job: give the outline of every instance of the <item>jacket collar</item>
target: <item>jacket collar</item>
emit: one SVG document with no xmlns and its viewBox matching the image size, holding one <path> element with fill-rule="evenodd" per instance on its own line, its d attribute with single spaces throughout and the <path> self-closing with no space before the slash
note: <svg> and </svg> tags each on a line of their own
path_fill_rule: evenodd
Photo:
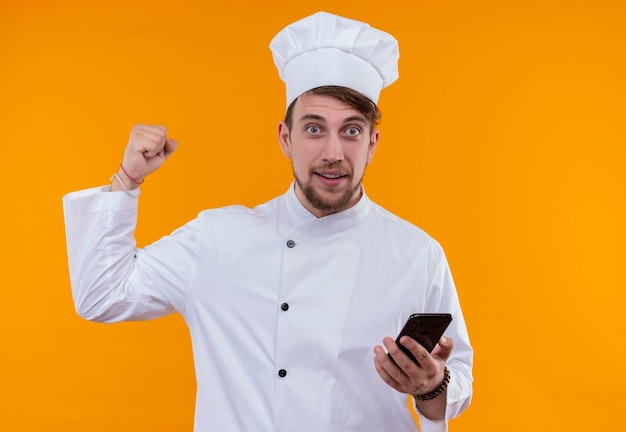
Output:
<svg viewBox="0 0 626 432">
<path fill-rule="evenodd" d="M 289 218 L 294 226 L 301 228 L 312 229 L 322 229 L 332 231 L 337 231 L 346 229 L 356 224 L 366 216 L 370 209 L 370 201 L 361 184 L 362 195 L 357 203 L 353 206 L 343 211 L 319 218 L 314 215 L 302 205 L 295 192 L 295 180 L 283 196 Z"/>
</svg>

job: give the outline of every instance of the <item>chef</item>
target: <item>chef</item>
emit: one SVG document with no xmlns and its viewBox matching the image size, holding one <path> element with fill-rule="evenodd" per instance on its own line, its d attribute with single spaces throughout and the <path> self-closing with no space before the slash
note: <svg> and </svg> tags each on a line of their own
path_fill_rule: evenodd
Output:
<svg viewBox="0 0 626 432">
<path fill-rule="evenodd" d="M 459 415 L 469 404 L 472 392 L 472 351 L 455 287 L 442 247 L 425 232 L 373 203 L 360 183 L 379 142 L 377 103 L 381 89 L 398 79 L 398 45 L 393 36 L 357 21 L 321 12 L 286 26 L 269 44 L 280 76 L 286 85 L 286 115 L 277 128 L 280 149 L 291 162 L 295 179 L 284 194 L 253 208 L 237 206 L 205 210 L 179 229 L 144 248 L 137 248 L 134 238 L 140 184 L 163 164 L 178 145 L 161 125 L 138 125 L 133 128 L 120 165 L 109 185 L 71 193 L 63 197 L 71 284 L 76 310 L 85 319 L 106 323 L 155 318 L 179 312 L 190 327 L 197 382 L 195 432 L 249 431 L 254 432 L 332 431 L 393 432 L 417 430 L 406 399 L 413 398 L 423 432 L 447 430 L 448 420 Z M 394 339 L 411 313 L 451 313 L 452 322 L 431 354 L 413 339 L 405 337 L 399 342 L 417 358 L 417 364 L 402 351 Z"/>
</svg>

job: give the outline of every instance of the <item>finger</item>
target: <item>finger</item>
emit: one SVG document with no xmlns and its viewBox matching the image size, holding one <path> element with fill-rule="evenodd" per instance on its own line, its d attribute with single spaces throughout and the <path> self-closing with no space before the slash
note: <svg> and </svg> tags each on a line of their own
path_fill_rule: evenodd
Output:
<svg viewBox="0 0 626 432">
<path fill-rule="evenodd" d="M 167 130 L 166 126 L 137 124 L 132 127 L 131 131 L 131 135 L 135 134 L 141 136 L 152 136 L 165 137 L 167 134 Z"/>
<path fill-rule="evenodd" d="M 400 340 L 400 344 L 410 351 L 413 355 L 417 361 L 419 366 L 423 368 L 426 367 L 430 367 L 429 362 L 433 362 L 431 356 L 427 349 L 420 344 L 409 336 L 403 336 Z"/>
<path fill-rule="evenodd" d="M 177 147 L 178 144 L 175 140 L 167 139 L 164 142 L 163 146 L 160 150 L 155 156 L 159 158 L 165 159 L 169 157 Z"/>
<path fill-rule="evenodd" d="M 165 150 L 164 150 L 167 140 L 165 136 L 155 135 L 157 134 L 145 135 L 144 138 L 147 140 L 143 142 L 144 146 L 143 153 L 146 158 L 151 158 L 157 156 L 162 156 Z"/>
<path fill-rule="evenodd" d="M 133 130 L 137 130 L 138 132 L 145 133 L 154 133 L 159 135 L 166 136 L 167 134 L 167 130 L 166 126 L 158 125 L 136 124 L 133 128 Z"/>
<path fill-rule="evenodd" d="M 165 137 L 161 137 L 155 134 L 138 132 L 134 132 L 130 135 L 127 151 L 143 155 L 145 157 L 151 157 L 158 153 L 163 147 L 165 143 Z"/>
<path fill-rule="evenodd" d="M 397 363 L 395 359 L 393 359 L 388 355 L 389 351 L 384 349 L 380 346 L 378 346 L 374 349 L 376 354 L 379 362 L 386 372 L 389 375 L 396 381 L 401 382 L 404 378 L 404 373 L 401 367 Z M 388 341 L 384 341 L 384 343 L 388 343 Z"/>
<path fill-rule="evenodd" d="M 433 351 L 432 355 L 437 358 L 441 360 L 445 361 L 449 358 L 454 347 L 454 341 L 451 337 L 442 336 L 439 341 L 438 344 Z"/>
<path fill-rule="evenodd" d="M 144 154 L 147 157 L 151 157 L 159 153 L 163 148 L 166 142 L 167 130 L 164 126 L 150 125 L 143 125 L 136 125 L 132 128 L 129 140 L 129 144 L 134 151 Z"/>
<path fill-rule="evenodd" d="M 164 146 L 163 152 L 163 156 L 166 157 L 170 156 L 178 147 L 178 143 L 176 140 L 172 139 L 167 139 Z"/>
<path fill-rule="evenodd" d="M 374 350 L 375 354 L 374 361 L 374 365 L 377 372 L 381 379 L 387 384 L 398 391 L 402 391 L 402 386 L 394 377 L 389 371 L 395 369 L 396 371 L 400 371 L 398 367 L 394 365 L 387 355 L 384 349 L 380 346 L 376 346 Z"/>
<path fill-rule="evenodd" d="M 384 363 L 384 365 L 388 364 L 391 369 L 387 371 L 393 375 L 396 380 L 402 384 L 406 384 L 410 380 L 410 376 L 414 374 L 421 367 L 403 351 L 393 339 L 389 338 L 385 338 L 383 342 L 389 354 L 388 359 L 388 363 Z"/>
</svg>

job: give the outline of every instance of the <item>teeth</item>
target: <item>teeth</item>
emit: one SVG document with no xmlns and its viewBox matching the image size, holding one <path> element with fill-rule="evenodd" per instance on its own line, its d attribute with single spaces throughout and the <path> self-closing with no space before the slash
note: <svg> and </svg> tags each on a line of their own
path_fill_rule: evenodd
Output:
<svg viewBox="0 0 626 432">
<path fill-rule="evenodd" d="M 325 178 L 330 179 L 336 179 L 344 176 L 341 174 L 326 174 L 320 173 L 319 175 Z"/>
</svg>

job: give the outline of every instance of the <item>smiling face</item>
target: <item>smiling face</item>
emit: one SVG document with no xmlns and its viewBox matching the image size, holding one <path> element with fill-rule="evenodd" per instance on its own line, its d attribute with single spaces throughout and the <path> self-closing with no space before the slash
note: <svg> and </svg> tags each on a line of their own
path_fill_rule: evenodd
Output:
<svg viewBox="0 0 626 432">
<path fill-rule="evenodd" d="M 291 160 L 296 184 L 296 195 L 305 208 L 318 217 L 336 213 L 351 207 L 357 203 L 361 195 L 361 183 L 366 165 L 370 162 L 375 150 L 379 136 L 378 130 L 371 130 L 371 125 L 363 114 L 346 103 L 334 97 L 307 92 L 297 99 L 293 108 L 291 131 L 285 122 L 279 123 L 279 138 L 282 151 Z"/>
</svg>

